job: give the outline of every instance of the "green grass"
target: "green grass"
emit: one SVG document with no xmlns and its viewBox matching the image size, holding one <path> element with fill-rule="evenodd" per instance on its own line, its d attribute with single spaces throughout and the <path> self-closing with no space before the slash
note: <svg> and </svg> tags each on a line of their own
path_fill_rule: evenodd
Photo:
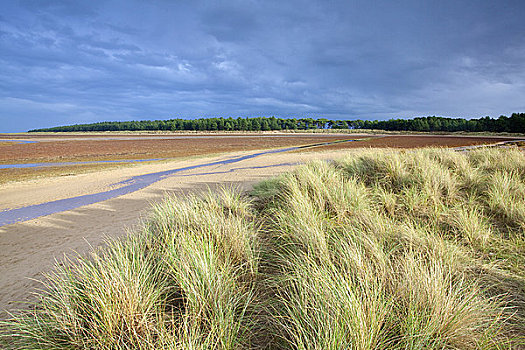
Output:
<svg viewBox="0 0 525 350">
<path fill-rule="evenodd" d="M 35 311 L 16 314 L 3 325 L 5 347 L 21 349 L 477 349 L 517 349 L 525 347 L 525 156 L 518 150 L 485 149 L 462 153 L 437 148 L 412 151 L 361 151 L 335 162 L 314 162 L 295 171 L 257 185 L 249 197 L 228 189 L 198 197 L 170 198 L 156 207 L 143 229 L 65 267 L 56 267 Z"/>
</svg>

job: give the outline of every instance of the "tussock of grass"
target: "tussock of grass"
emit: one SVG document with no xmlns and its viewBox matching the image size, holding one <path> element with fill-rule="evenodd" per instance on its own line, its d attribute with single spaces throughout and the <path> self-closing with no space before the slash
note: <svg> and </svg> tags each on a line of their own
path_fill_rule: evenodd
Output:
<svg viewBox="0 0 525 350">
<path fill-rule="evenodd" d="M 253 277 L 257 272 L 257 252 L 252 212 L 248 201 L 230 191 L 222 191 L 218 194 L 208 194 L 201 198 L 191 197 L 184 200 L 170 199 L 154 208 L 152 218 L 142 231 L 123 240 L 111 242 L 104 250 L 96 252 L 69 267 L 58 267 L 47 285 L 49 291 L 42 295 L 40 308 L 33 313 L 18 317 L 8 324 L 12 348 L 21 349 L 237 349 L 249 343 L 250 312 L 249 307 L 253 297 Z"/>
<path fill-rule="evenodd" d="M 524 310 L 523 227 L 520 209 L 525 209 L 523 155 L 518 151 L 482 150 L 464 154 L 443 150 L 422 150 L 413 152 L 373 152 L 361 153 L 334 163 L 316 162 L 280 178 L 277 191 L 262 186 L 255 190 L 264 203 L 275 203 L 266 206 L 265 214 L 272 219 L 268 235 L 272 241 L 271 276 L 276 302 L 274 309 L 275 330 L 281 334 L 284 348 L 354 349 L 404 349 L 439 348 L 480 349 L 507 348 L 520 342 L 513 337 L 524 334 L 523 320 Z"/>
<path fill-rule="evenodd" d="M 525 160 L 521 151 L 491 149 L 460 153 L 447 150 L 430 149 L 413 151 L 363 151 L 338 162 L 315 162 L 255 187 L 252 201 L 229 190 L 183 199 L 172 198 L 154 208 L 153 215 L 142 231 L 74 263 L 58 269 L 49 279 L 49 288 L 35 312 L 18 315 L 4 325 L 11 347 L 26 349 L 221 349 L 269 348 L 276 349 L 507 349 L 525 347 Z"/>
</svg>

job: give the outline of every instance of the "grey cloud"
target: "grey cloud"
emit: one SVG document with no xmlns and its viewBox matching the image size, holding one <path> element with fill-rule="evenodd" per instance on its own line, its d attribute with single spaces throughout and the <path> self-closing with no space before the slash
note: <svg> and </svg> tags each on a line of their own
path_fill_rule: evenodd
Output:
<svg viewBox="0 0 525 350">
<path fill-rule="evenodd" d="M 490 1 L 393 2 L 387 1 L 248 1 L 232 0 L 217 2 L 193 1 L 162 1 L 152 2 L 115 0 L 83 2 L 27 1 L 7 3 L 0 19 L 0 118 L 4 132 L 51 125 L 110 120 L 203 116 L 208 115 L 306 115 L 339 118 L 382 118 L 433 114 L 442 115 L 475 116 L 507 114 L 525 109 L 521 96 L 525 95 L 524 26 L 520 15 L 525 8 L 521 1 L 494 2 Z"/>
</svg>

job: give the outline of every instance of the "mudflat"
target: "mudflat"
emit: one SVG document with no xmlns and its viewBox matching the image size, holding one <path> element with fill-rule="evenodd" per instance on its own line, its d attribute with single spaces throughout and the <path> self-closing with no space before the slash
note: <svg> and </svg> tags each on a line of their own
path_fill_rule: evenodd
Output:
<svg viewBox="0 0 525 350">
<path fill-rule="evenodd" d="M 77 161 L 131 159 L 171 158 L 205 155 L 230 152 L 294 146 L 348 139 L 358 139 L 368 137 L 365 135 L 337 134 L 263 134 L 259 135 L 249 134 L 232 134 L 224 135 L 206 134 L 186 135 L 182 134 L 152 135 L 119 135 L 119 134 L 103 136 L 95 134 L 91 135 L 56 135 L 50 136 L 29 134 L 22 140 L 33 141 L 29 143 L 4 142 L 0 144 L 0 163 L 15 162 L 28 162 Z M 0 139 L 7 139 L 8 135 L 0 135 Z"/>
<path fill-rule="evenodd" d="M 162 159 L 180 159 L 194 157 L 216 155 L 223 153 L 307 145 L 335 141 L 367 138 L 367 135 L 332 134 L 278 134 L 274 133 L 262 134 L 152 134 L 111 134 L 28 134 L 18 135 L 0 134 L 0 140 L 4 140 L 0 145 L 0 166 L 33 163 L 53 163 L 46 167 L 12 168 L 0 169 L 0 183 L 51 176 L 67 176 L 80 173 L 91 172 L 120 167 L 120 163 L 102 163 L 110 161 Z M 83 164 L 55 165 L 67 162 L 88 162 Z"/>
</svg>

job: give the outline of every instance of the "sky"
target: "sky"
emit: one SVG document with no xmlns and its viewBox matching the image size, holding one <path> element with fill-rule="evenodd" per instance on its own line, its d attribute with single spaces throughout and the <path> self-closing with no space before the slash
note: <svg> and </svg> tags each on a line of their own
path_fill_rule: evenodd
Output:
<svg viewBox="0 0 525 350">
<path fill-rule="evenodd" d="M 525 1 L 485 0 L 374 1 L 226 0 L 222 1 L 174 0 L 72 1 L 38 0 L 0 0 L 0 132 L 17 132 L 35 128 L 103 121 L 233 116 L 322 117 L 336 119 L 383 119 L 432 115 L 468 118 L 525 112 Z"/>
</svg>

